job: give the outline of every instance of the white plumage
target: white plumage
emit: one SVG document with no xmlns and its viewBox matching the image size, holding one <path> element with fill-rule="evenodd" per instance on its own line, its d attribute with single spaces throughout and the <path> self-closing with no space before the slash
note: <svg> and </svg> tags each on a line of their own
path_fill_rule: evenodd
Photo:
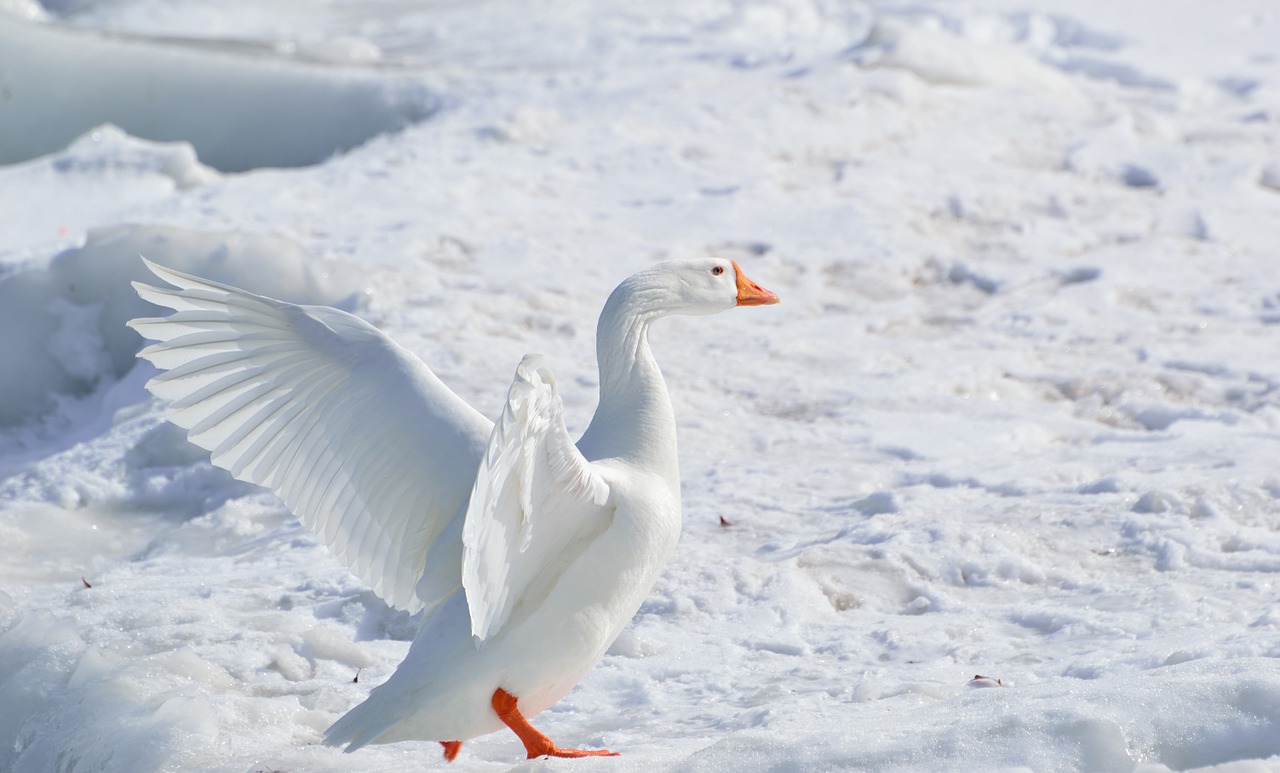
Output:
<svg viewBox="0 0 1280 773">
<path fill-rule="evenodd" d="M 553 375 L 534 355 L 521 362 L 496 426 L 456 396 L 423 363 L 370 325 L 339 309 L 288 304 L 152 264 L 147 266 L 174 289 L 135 284 L 140 297 L 175 311 L 167 317 L 132 320 L 129 326 L 156 342 L 139 353 L 165 371 L 147 383 L 153 394 L 170 401 L 168 416 L 233 476 L 274 489 L 298 518 L 318 533 L 333 553 L 393 607 L 425 612 L 421 628 L 398 671 L 326 732 L 325 742 L 352 751 L 366 744 L 416 739 L 441 741 L 452 760 L 461 741 L 508 726 L 520 736 L 530 756 L 600 754 L 558 748 L 524 721 L 561 698 L 584 676 L 635 613 L 673 549 L 681 527 L 674 419 L 664 383 L 647 343 L 650 322 L 669 313 L 712 313 L 735 306 L 777 303 L 777 297 L 749 281 L 732 261 L 700 259 L 665 263 L 630 277 L 609 296 L 597 330 L 601 399 L 590 427 L 575 446 L 567 434 Z"/>
<path fill-rule="evenodd" d="M 473 635 L 481 642 L 491 638 L 507 621 L 515 603 L 557 557 L 563 557 L 575 542 L 587 541 L 606 527 L 611 516 L 608 504 L 609 488 L 601 474 L 591 466 L 568 437 L 551 373 L 538 365 L 540 357 L 529 354 L 519 366 L 506 403 L 479 468 L 464 522 L 462 584 L 466 591 Z M 532 540 L 536 518 L 538 533 L 537 544 Z"/>
</svg>

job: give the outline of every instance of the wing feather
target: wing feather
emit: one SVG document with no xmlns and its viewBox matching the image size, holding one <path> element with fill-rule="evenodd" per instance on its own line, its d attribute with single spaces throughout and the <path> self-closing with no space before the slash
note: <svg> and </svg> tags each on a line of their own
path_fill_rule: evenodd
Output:
<svg viewBox="0 0 1280 773">
<path fill-rule="evenodd" d="M 146 385 L 158 397 L 169 400 L 168 418 L 186 429 L 191 442 L 211 452 L 211 461 L 237 478 L 268 487 L 357 575 L 393 606 L 415 611 L 445 596 L 461 582 L 460 565 L 434 568 L 432 585 L 417 588 L 429 550 L 464 509 L 492 424 L 448 389 L 423 363 L 359 318 L 334 309 L 289 304 L 148 263 L 148 267 L 172 288 L 134 283 L 139 297 L 174 311 L 168 317 L 135 319 L 128 325 L 153 342 L 138 354 L 164 370 Z"/>
<path fill-rule="evenodd" d="M 498 633 L 544 572 L 555 565 L 569 544 L 602 530 L 611 519 L 608 484 L 572 443 L 564 426 L 562 406 L 552 374 L 531 354 L 521 363 L 478 470 L 463 527 L 463 579 L 474 635 L 478 645 Z"/>
</svg>

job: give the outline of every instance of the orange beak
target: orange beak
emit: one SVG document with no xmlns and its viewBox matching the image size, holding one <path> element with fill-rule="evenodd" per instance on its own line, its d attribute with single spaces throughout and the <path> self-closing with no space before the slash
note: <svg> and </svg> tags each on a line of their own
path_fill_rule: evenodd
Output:
<svg viewBox="0 0 1280 773">
<path fill-rule="evenodd" d="M 763 288 L 748 278 L 735 261 L 731 261 L 736 274 L 737 302 L 737 306 L 752 306 L 778 304 L 780 300 L 776 294 Z"/>
</svg>

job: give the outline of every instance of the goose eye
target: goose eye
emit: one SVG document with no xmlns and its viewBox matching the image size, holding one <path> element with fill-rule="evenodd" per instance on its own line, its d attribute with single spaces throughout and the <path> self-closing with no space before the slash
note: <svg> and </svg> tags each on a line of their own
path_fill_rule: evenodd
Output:
<svg viewBox="0 0 1280 773">
<path fill-rule="evenodd" d="M 711 274 L 718 276 L 724 274 L 724 268 L 721 266 L 716 266 L 711 269 Z"/>
</svg>

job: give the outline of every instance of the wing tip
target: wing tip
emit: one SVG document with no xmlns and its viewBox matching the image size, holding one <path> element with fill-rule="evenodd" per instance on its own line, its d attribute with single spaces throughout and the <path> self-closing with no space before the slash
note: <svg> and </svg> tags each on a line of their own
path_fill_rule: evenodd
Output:
<svg viewBox="0 0 1280 773">
<path fill-rule="evenodd" d="M 145 338 L 149 340 L 159 340 L 157 339 L 150 339 L 137 328 L 149 325 L 157 324 L 165 322 L 165 319 L 161 317 L 138 317 L 126 321 L 125 326 L 136 331 Z M 139 283 L 133 283 L 136 285 Z"/>
<path fill-rule="evenodd" d="M 193 279 L 196 277 L 190 277 L 175 269 L 169 268 L 149 259 L 143 255 L 139 254 L 139 258 L 150 272 L 157 277 L 175 286 L 182 286 L 173 278 L 188 278 Z"/>
<path fill-rule="evenodd" d="M 537 386 L 539 382 L 554 386 L 555 381 L 551 370 L 544 364 L 545 356 L 539 353 L 529 353 L 524 355 L 516 370 L 515 380 Z"/>
</svg>

